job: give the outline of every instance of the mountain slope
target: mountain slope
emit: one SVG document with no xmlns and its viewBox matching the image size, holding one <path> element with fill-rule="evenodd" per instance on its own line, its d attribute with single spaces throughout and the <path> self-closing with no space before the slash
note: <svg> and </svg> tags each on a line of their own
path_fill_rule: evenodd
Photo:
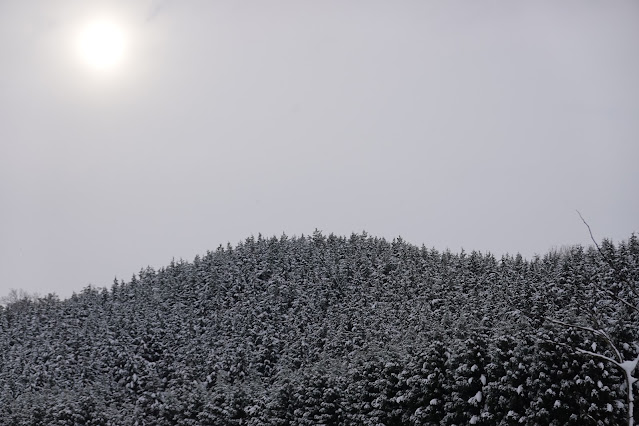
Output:
<svg viewBox="0 0 639 426">
<path fill-rule="evenodd" d="M 0 424 L 254 424 L 621 424 L 626 415 L 624 382 L 614 366 L 574 349 L 606 345 L 582 330 L 555 326 L 548 318 L 583 324 L 593 320 L 613 324 L 611 338 L 616 343 L 637 342 L 636 314 L 616 298 L 601 298 L 604 291 L 622 296 L 629 283 L 636 288 L 639 271 L 639 244 L 635 236 L 618 245 L 602 244 L 603 252 L 579 247 L 527 261 L 520 256 L 496 258 L 491 254 L 442 252 L 413 246 L 399 239 L 390 242 L 363 234 L 347 238 L 315 232 L 311 237 L 250 238 L 235 247 L 220 248 L 190 262 L 172 263 L 159 271 L 143 270 L 128 283 L 117 282 L 109 289 L 88 288 L 64 302 L 51 295 L 36 301 L 22 300 L 0 310 Z"/>
</svg>

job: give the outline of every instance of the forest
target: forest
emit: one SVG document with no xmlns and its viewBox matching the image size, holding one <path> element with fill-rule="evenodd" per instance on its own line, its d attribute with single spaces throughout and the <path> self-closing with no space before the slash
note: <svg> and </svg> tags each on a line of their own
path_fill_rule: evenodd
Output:
<svg viewBox="0 0 639 426">
<path fill-rule="evenodd" d="M 519 255 L 443 251 L 411 245 L 400 238 L 390 241 L 362 233 L 344 237 L 316 232 L 308 236 L 252 237 L 234 246 L 226 245 L 188 261 L 175 261 L 158 270 L 146 268 L 126 282 L 116 279 L 110 287 L 88 287 L 64 301 L 53 294 L 37 298 L 22 297 L 0 308 L 0 425 L 552 425 L 633 425 L 638 411 L 634 406 L 637 389 L 635 376 L 639 352 L 639 240 L 634 234 L 620 243 L 604 240 L 589 247 L 573 246 L 526 259 Z"/>
</svg>

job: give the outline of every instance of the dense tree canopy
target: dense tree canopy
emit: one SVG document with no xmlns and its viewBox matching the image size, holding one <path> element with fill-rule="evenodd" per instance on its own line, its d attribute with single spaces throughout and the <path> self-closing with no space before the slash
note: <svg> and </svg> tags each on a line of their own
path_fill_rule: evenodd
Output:
<svg viewBox="0 0 639 426">
<path fill-rule="evenodd" d="M 639 353 L 639 240 L 634 236 L 616 245 L 604 240 L 599 249 L 574 247 L 526 260 L 518 256 L 442 251 L 416 247 L 398 239 L 391 242 L 363 234 L 341 237 L 316 233 L 309 237 L 250 238 L 234 247 L 221 247 L 189 262 L 175 262 L 157 271 L 146 268 L 128 282 L 115 281 L 109 290 L 90 287 L 62 302 L 53 295 L 41 298 L 17 298 L 0 310 L 0 425 L 200 425 L 314 425 L 318 424 L 411 425 L 615 425 L 627 422 L 629 388 L 622 368 L 606 360 L 619 355 L 626 368 Z"/>
</svg>

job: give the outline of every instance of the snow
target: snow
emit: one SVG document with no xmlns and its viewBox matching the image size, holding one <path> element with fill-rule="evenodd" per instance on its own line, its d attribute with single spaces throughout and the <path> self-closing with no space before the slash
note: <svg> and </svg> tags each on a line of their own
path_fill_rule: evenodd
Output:
<svg viewBox="0 0 639 426">
<path fill-rule="evenodd" d="M 468 403 L 473 404 L 479 403 L 482 401 L 483 397 L 483 395 L 481 391 L 478 391 L 475 395 L 468 400 Z"/>
<path fill-rule="evenodd" d="M 112 306 L 110 297 L 89 299 L 90 304 L 56 305 L 47 320 L 44 305 L 25 316 L 15 334 L 0 333 L 0 348 L 8 348 L 11 361 L 0 373 L 12 378 L 25 377 L 24 384 L 57 381 L 49 387 L 61 388 L 59 395 L 39 397 L 40 388 L 34 385 L 19 397 L 38 404 L 37 409 L 60 411 L 87 390 L 98 408 L 107 407 L 99 389 L 109 389 L 110 412 L 119 415 L 111 424 L 123 424 L 124 413 L 175 412 L 176 424 L 202 407 L 203 422 L 220 412 L 222 424 L 237 410 L 243 410 L 249 422 L 269 423 L 270 417 L 295 411 L 297 417 L 311 423 L 317 406 L 322 412 L 321 423 L 334 422 L 330 414 L 343 412 L 343 423 L 361 423 L 373 405 L 379 411 L 412 409 L 414 402 L 428 393 L 433 398 L 410 416 L 412 423 L 424 423 L 431 415 L 448 411 L 448 407 L 458 409 L 464 424 L 532 423 L 542 418 L 547 423 L 565 424 L 567 414 L 576 411 L 575 424 L 583 420 L 588 412 L 569 409 L 582 398 L 595 412 L 607 417 L 623 414 L 628 388 L 611 365 L 629 375 L 637 370 L 639 359 L 633 360 L 634 349 L 616 352 L 602 339 L 601 352 L 583 330 L 571 334 L 570 346 L 545 329 L 540 336 L 527 322 L 515 323 L 517 334 L 493 341 L 488 335 L 480 347 L 490 356 L 480 362 L 466 340 L 451 337 L 450 341 L 393 352 L 397 342 L 367 344 L 398 335 L 399 323 L 393 318 L 396 310 L 403 309 L 419 328 L 429 325 L 420 319 L 421 307 L 413 311 L 412 288 L 404 301 L 386 311 L 389 302 L 379 302 L 375 307 L 385 316 L 370 322 L 359 317 L 359 288 L 352 283 L 327 311 L 316 310 L 315 299 L 324 299 L 324 285 L 296 287 L 297 274 L 290 279 L 290 288 L 281 285 L 282 296 L 271 299 L 270 288 L 258 283 L 246 290 L 210 291 L 189 310 L 182 301 L 210 281 L 208 273 L 189 287 L 190 269 L 184 272 L 186 291 L 177 282 L 167 303 L 126 302 L 125 294 L 117 293 L 118 302 Z M 27 403 L 13 404 L 13 386 L 0 387 L 0 414 L 23 407 L 22 424 L 29 424 L 30 407 Z M 515 399 L 518 404 L 499 410 L 488 409 L 482 397 L 486 389 L 488 405 L 501 404 L 501 397 Z M 583 358 L 545 357 L 557 346 L 587 357 Z M 92 363 L 76 369 L 67 346 Z M 557 342 L 539 353 L 529 350 L 531 342 Z M 221 281 L 235 282 L 235 272 L 224 273 L 211 270 Z M 86 374 L 101 374 L 101 370 L 108 374 L 95 384 L 87 383 Z M 376 289 L 385 300 L 402 299 L 402 293 L 380 293 L 386 286 Z M 238 266 L 238 289 L 249 285 L 240 273 L 252 275 Z M 283 262 L 282 271 L 276 270 L 274 277 L 283 281 L 288 264 Z M 33 323 L 34 343 L 24 344 L 28 330 Z M 10 318 L 0 310 L 0 331 Z M 316 368 L 312 356 L 321 353 L 321 363 Z M 75 329 L 86 324 L 86 330 L 80 337 Z M 267 389 L 251 383 L 275 383 Z M 147 297 L 146 287 L 141 287 L 138 297 Z M 613 330 L 605 315 L 600 323 Z M 301 365 L 300 373 L 290 370 L 290 365 Z M 163 277 L 168 283 L 180 270 Z M 532 331 L 531 340 L 517 339 Z M 233 300 L 232 293 L 243 295 L 240 301 Z M 437 287 L 437 294 L 453 290 Z M 222 267 L 212 260 L 211 264 L 223 272 Z M 563 372 L 558 379 L 548 375 Z M 366 393 L 365 403 L 357 397 Z M 441 318 L 432 314 L 436 325 Z M 566 407 L 559 398 L 568 398 Z M 3 352 L 0 364 L 7 362 Z M 340 397 L 341 388 L 349 389 Z M 42 359 L 43 372 L 37 363 Z"/>
<path fill-rule="evenodd" d="M 626 371 L 626 373 L 630 378 L 636 368 L 639 361 L 639 357 L 638 357 L 633 360 L 631 360 L 625 361 L 619 364 L 622 369 Z"/>
</svg>

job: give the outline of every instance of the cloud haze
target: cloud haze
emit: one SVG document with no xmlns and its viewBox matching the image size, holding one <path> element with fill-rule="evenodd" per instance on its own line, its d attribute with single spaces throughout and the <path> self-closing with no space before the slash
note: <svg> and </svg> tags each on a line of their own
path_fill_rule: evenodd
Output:
<svg viewBox="0 0 639 426">
<path fill-rule="evenodd" d="M 108 286 L 115 275 L 127 279 L 145 265 L 161 266 L 252 235 L 309 234 L 316 228 L 340 234 L 363 231 L 390 238 L 400 235 L 406 240 L 427 247 L 539 254 L 556 245 L 589 242 L 587 232 L 574 210 L 580 209 L 598 237 L 625 238 L 638 229 L 639 43 L 639 4 L 633 1 L 443 2 L 417 1 L 274 1 L 94 2 L 62 1 L 0 2 L 0 117 L 0 295 L 13 288 L 67 295 L 89 284 Z M 76 64 L 67 49 L 74 26 L 94 13 L 111 13 L 127 26 L 130 38 L 127 60 L 113 76 L 92 76 Z"/>
</svg>

